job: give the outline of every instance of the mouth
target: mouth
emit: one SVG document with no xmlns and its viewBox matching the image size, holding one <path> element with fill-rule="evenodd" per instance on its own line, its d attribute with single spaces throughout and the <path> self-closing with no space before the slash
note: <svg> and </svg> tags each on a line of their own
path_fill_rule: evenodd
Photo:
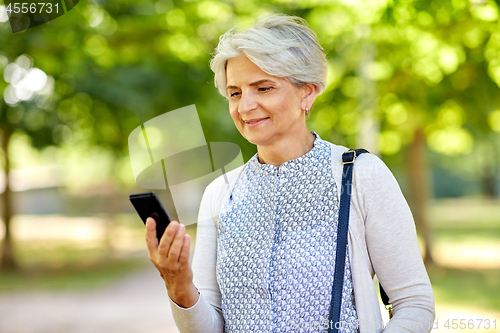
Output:
<svg viewBox="0 0 500 333">
<path fill-rule="evenodd" d="M 245 124 L 249 126 L 256 126 L 260 124 L 265 122 L 265 121 L 270 118 L 268 117 L 264 118 L 259 118 L 248 120 L 244 120 Z"/>
</svg>

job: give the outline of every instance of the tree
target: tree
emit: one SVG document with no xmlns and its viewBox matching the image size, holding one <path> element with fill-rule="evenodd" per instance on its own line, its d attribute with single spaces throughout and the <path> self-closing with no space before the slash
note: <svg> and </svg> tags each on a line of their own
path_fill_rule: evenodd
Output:
<svg viewBox="0 0 500 333">
<path fill-rule="evenodd" d="M 35 146 L 42 147 L 51 142 L 50 126 L 57 125 L 57 121 L 48 115 L 48 108 L 51 104 L 47 97 L 52 91 L 51 81 L 43 71 L 32 66 L 32 60 L 23 55 L 5 66 L 3 75 L 8 84 L 4 89 L 4 98 L 0 103 L 0 126 L 2 137 L 3 164 L 5 173 L 5 190 L 3 194 L 3 219 L 5 227 L 5 236 L 2 245 L 2 259 L 0 263 L 0 267 L 4 269 L 14 269 L 18 266 L 15 259 L 11 231 L 11 221 L 12 213 L 11 190 L 9 173 L 11 168 L 9 143 L 14 132 L 21 128 L 33 138 Z M 30 101 L 25 105 L 22 101 Z M 26 105 L 30 109 L 25 109 Z"/>
<path fill-rule="evenodd" d="M 238 0 L 224 1 L 207 0 L 194 2 L 164 0 L 127 2 L 112 0 L 104 2 L 80 3 L 68 13 L 48 23 L 13 35 L 6 23 L 0 23 L 0 45 L 9 45 L 0 52 L 10 64 L 24 54 L 37 67 L 53 79 L 53 94 L 42 106 L 31 100 L 8 104 L 4 99 L 0 101 L 1 119 L 4 136 L 21 131 L 29 135 L 35 147 L 62 143 L 98 145 L 110 151 L 118 159 L 127 155 L 127 136 L 134 128 L 157 115 L 190 104 L 196 103 L 208 141 L 233 141 L 241 146 L 245 159 L 255 153 L 255 147 L 247 143 L 235 130 L 224 100 L 215 90 L 208 62 L 219 35 L 235 25 L 246 25 L 260 15 L 283 12 L 304 17 L 316 32 L 328 56 L 330 70 L 327 90 L 316 101 L 310 120 L 311 128 L 330 141 L 355 148 L 363 118 L 369 117 L 376 148 L 390 165 L 401 161 L 406 156 L 409 189 L 407 193 L 421 193 L 411 200 L 418 229 L 426 241 L 427 261 L 431 256 L 425 211 L 428 189 L 424 185 L 429 173 L 425 155 L 428 148 L 445 155 L 467 154 L 476 148 L 474 142 L 494 142 L 492 128 L 500 131 L 498 86 L 500 82 L 500 35 L 498 31 L 498 8 L 494 1 L 472 2 L 462 0 L 440 3 L 429 1 L 349 1 L 293 2 L 252 0 L 243 2 Z M 0 91 L 4 97 L 7 84 L 0 79 Z M 4 246 L 10 247 L 10 241 L 4 241 Z"/>
<path fill-rule="evenodd" d="M 102 6 L 95 3 L 81 3 L 67 14 L 53 21 L 17 34 L 11 34 L 8 22 L 0 23 L 0 44 L 9 46 L 0 52 L 0 71 L 9 80 L 16 83 L 0 81 L 0 92 L 3 97 L 0 101 L 0 117 L 3 140 L 4 172 L 8 175 L 10 168 L 9 142 L 12 135 L 19 131 L 29 136 L 34 147 L 40 149 L 49 145 L 74 144 L 99 145 L 114 154 L 117 160 L 122 156 L 127 156 L 127 138 L 133 129 L 157 115 L 193 103 L 198 105 L 204 122 L 209 129 L 219 125 L 219 121 L 231 121 L 226 114 L 223 99 L 217 97 L 209 75 L 208 61 L 215 42 L 212 37 L 235 24 L 229 6 L 215 2 L 174 4 L 168 1 L 128 3 L 111 1 Z M 13 68 L 17 65 L 24 76 L 34 64 L 50 77 L 52 85 L 51 93 L 43 98 L 29 96 L 20 99 L 12 85 L 18 83 Z M 2 253 L 2 268 L 14 268 L 16 263 L 12 245 L 10 187 L 8 182 L 3 198 L 5 234 Z M 234 136 L 234 130 L 222 127 L 220 131 L 208 132 L 207 141 L 227 141 L 227 133 Z M 226 19 L 212 20 L 220 15 L 225 15 Z"/>
<path fill-rule="evenodd" d="M 376 83 L 376 113 L 380 125 L 379 146 L 384 158 L 391 160 L 399 151 L 407 150 L 406 159 L 410 199 L 417 226 L 426 243 L 426 262 L 431 263 L 432 259 L 426 209 L 428 177 L 429 173 L 425 145 L 442 154 L 450 156 L 470 153 L 474 147 L 474 140 L 482 143 L 492 128 L 487 122 L 489 114 L 499 107 L 500 101 L 498 90 L 500 83 L 498 42 L 498 6 L 492 1 L 473 3 L 459 0 L 445 3 L 404 1 L 396 2 L 367 2 L 363 1 L 346 4 L 339 2 L 316 7 L 312 11 L 309 18 L 330 56 L 332 75 L 329 89 L 318 104 L 313 121 L 325 134 L 342 141 L 342 137 L 332 131 L 336 127 L 344 135 L 346 144 L 353 146 L 358 123 L 364 107 L 358 98 L 366 93 L 366 82 L 359 73 L 359 62 L 365 57 L 367 44 L 376 52 L 372 62 L 366 65 L 364 75 Z M 337 123 L 335 127 L 324 125 L 327 118 Z"/>
</svg>

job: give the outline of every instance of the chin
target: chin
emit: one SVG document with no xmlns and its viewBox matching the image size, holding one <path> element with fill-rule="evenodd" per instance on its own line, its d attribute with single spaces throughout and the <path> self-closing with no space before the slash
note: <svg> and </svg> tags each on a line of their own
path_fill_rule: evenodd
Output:
<svg viewBox="0 0 500 333">
<path fill-rule="evenodd" d="M 260 135 L 253 134 L 249 135 L 244 135 L 245 139 L 249 142 L 253 144 L 258 146 L 262 146 L 268 144 L 269 144 L 270 138 L 269 136 L 263 137 L 265 136 Z"/>
<path fill-rule="evenodd" d="M 249 142 L 253 144 L 258 145 L 258 141 L 259 142 L 258 138 L 253 135 L 244 135 L 242 134 L 243 137 Z"/>
</svg>

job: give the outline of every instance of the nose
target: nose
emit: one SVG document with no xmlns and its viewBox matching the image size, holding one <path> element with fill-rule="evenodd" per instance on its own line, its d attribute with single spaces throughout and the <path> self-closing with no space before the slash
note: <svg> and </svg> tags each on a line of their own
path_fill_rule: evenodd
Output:
<svg viewBox="0 0 500 333">
<path fill-rule="evenodd" d="M 242 92 L 238 107 L 238 112 L 241 114 L 247 113 L 252 111 L 256 109 L 258 105 L 254 95 L 253 93 L 248 91 L 246 92 Z"/>
</svg>

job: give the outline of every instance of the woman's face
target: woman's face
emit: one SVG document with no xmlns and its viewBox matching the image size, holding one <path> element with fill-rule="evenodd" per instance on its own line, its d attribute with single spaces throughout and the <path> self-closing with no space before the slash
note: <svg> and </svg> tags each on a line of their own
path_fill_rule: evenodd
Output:
<svg viewBox="0 0 500 333">
<path fill-rule="evenodd" d="M 240 133 L 250 142 L 259 146 L 264 146 L 296 138 L 300 134 L 306 129 L 304 111 L 307 101 L 304 97 L 307 93 L 308 85 L 298 88 L 286 79 L 267 74 L 245 56 L 241 55 L 228 61 L 226 69 L 227 83 L 227 90 L 229 97 L 229 109 L 234 122 Z"/>
</svg>

